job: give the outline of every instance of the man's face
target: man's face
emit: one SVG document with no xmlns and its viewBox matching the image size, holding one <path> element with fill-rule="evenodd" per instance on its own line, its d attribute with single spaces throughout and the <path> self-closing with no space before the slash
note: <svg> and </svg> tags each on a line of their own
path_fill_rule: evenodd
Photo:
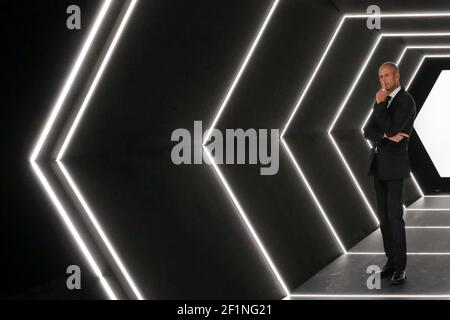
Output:
<svg viewBox="0 0 450 320">
<path fill-rule="evenodd" d="M 393 90 L 399 86 L 400 84 L 400 76 L 399 72 L 396 72 L 395 69 L 389 66 L 384 66 L 380 68 L 379 73 L 379 78 L 381 87 L 386 89 L 389 92 Z"/>
</svg>

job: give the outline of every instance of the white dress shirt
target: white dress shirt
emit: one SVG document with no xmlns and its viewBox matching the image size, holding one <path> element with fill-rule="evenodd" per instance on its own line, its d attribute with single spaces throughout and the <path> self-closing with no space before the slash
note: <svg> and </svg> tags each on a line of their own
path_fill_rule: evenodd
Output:
<svg viewBox="0 0 450 320">
<path fill-rule="evenodd" d="M 398 87 L 388 95 L 391 97 L 391 98 L 388 103 L 387 107 L 388 109 L 392 101 L 397 94 L 401 89 L 401 86 Z"/>
</svg>

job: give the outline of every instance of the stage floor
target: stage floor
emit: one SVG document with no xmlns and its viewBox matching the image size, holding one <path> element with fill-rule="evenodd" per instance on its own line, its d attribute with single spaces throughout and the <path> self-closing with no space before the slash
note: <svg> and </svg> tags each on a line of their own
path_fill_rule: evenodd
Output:
<svg viewBox="0 0 450 320">
<path fill-rule="evenodd" d="M 406 209 L 404 214 L 406 226 L 408 253 L 407 276 L 406 282 L 399 286 L 391 285 L 389 279 L 381 279 L 381 289 L 368 289 L 367 280 L 370 275 L 366 269 L 372 265 L 382 267 L 386 261 L 382 244 L 381 231 L 378 229 L 355 246 L 346 254 L 339 257 L 299 287 L 293 291 L 291 299 L 446 299 L 450 299 L 450 197 L 426 197 L 418 200 Z"/>
</svg>

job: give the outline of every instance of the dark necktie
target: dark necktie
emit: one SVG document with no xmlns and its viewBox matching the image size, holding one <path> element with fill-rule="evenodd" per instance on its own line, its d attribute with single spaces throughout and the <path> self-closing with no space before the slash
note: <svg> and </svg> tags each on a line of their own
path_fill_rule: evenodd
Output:
<svg viewBox="0 0 450 320">
<path fill-rule="evenodd" d="M 387 96 L 386 101 L 387 105 L 389 105 L 389 103 L 392 98 L 391 96 Z"/>
</svg>

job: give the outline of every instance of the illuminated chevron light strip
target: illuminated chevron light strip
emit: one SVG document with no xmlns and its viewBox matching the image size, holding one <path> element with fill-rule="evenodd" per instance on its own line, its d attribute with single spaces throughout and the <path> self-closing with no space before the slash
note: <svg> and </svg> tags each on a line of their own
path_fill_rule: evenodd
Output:
<svg viewBox="0 0 450 320">
<path fill-rule="evenodd" d="M 51 130 L 72 86 L 89 51 L 101 25 L 110 7 L 112 0 L 105 0 L 97 16 L 94 24 L 80 52 L 60 94 L 49 116 L 30 157 L 30 161 L 32 168 L 47 194 L 54 205 L 66 226 L 94 273 L 99 279 L 102 286 L 109 298 L 114 300 L 118 298 L 103 275 L 98 265 L 69 216 L 66 210 L 58 198 L 44 174 L 36 162 Z"/>
<path fill-rule="evenodd" d="M 450 252 L 407 252 L 407 255 L 413 255 L 432 256 L 443 256 L 450 255 Z M 351 255 L 384 255 L 387 253 L 383 252 L 355 252 L 349 251 L 348 254 Z"/>
<path fill-rule="evenodd" d="M 407 208 L 404 210 L 409 211 L 450 211 L 450 208 L 426 208 L 422 209 L 412 208 Z"/>
<path fill-rule="evenodd" d="M 306 176 L 300 166 L 297 162 L 286 141 L 284 138 L 284 136 L 289 126 L 300 106 L 319 70 L 329 51 L 344 23 L 347 17 L 345 16 L 341 18 L 341 19 L 333 35 L 319 61 L 313 73 L 310 77 L 299 99 L 285 125 L 280 137 L 281 142 L 285 149 L 294 166 L 311 196 L 323 218 L 331 232 L 335 240 L 344 254 L 348 253 L 346 249 L 333 226 L 330 221 L 326 213 L 308 181 Z"/>
<path fill-rule="evenodd" d="M 396 64 L 399 65 L 402 61 L 407 51 L 413 49 L 417 50 L 418 49 L 437 49 L 435 50 L 442 49 L 450 49 L 450 46 L 448 45 L 415 45 L 411 46 L 406 46 L 398 59 Z"/>
<path fill-rule="evenodd" d="M 365 62 L 361 68 L 349 91 L 330 126 L 328 132 L 329 137 L 337 151 L 347 170 L 370 212 L 377 225 L 379 226 L 379 221 L 371 205 L 351 169 L 339 147 L 332 134 L 332 131 L 336 123 L 354 91 L 355 88 L 359 82 L 362 75 L 364 73 L 369 61 L 380 41 L 384 37 L 424 37 L 428 36 L 432 37 L 437 36 L 450 36 L 450 33 L 384 33 L 386 34 L 381 34 L 375 42 L 374 47 L 369 54 Z M 423 193 L 413 174 L 411 172 L 411 176 L 417 188 L 423 197 Z M 408 89 L 418 70 L 423 61 L 422 60 L 408 84 L 406 90 Z M 397 60 L 397 65 L 401 61 L 408 47 L 406 47 Z M 365 125 L 369 118 L 367 118 L 363 126 Z"/>
<path fill-rule="evenodd" d="M 407 226 L 404 228 L 409 229 L 450 229 L 450 226 Z"/>
<path fill-rule="evenodd" d="M 231 97 L 241 78 L 263 34 L 280 1 L 281 0 L 275 0 L 272 5 L 264 21 L 245 58 L 240 67 L 238 72 L 233 81 L 231 86 L 228 91 L 220 106 L 216 115 L 203 141 L 204 145 L 210 138 L 213 130 L 216 126 Z"/>
<path fill-rule="evenodd" d="M 345 248 L 336 231 L 332 225 L 321 204 L 314 192 L 302 170 L 295 160 L 295 158 L 284 138 L 281 139 L 282 144 L 286 150 L 287 153 L 293 162 L 296 169 L 302 179 L 304 183 L 311 195 L 315 203 L 327 225 L 332 233 L 333 236 L 336 241 L 344 254 L 348 253 Z"/>
<path fill-rule="evenodd" d="M 258 235 L 252 224 L 228 182 L 215 162 L 206 145 L 211 136 L 213 130 L 217 124 L 242 76 L 264 32 L 280 1 L 281 0 L 275 0 L 272 5 L 265 19 L 244 60 L 239 69 L 239 70 L 222 102 L 214 119 L 203 141 L 203 147 L 204 151 L 219 179 L 224 186 L 226 190 L 250 234 L 256 243 L 266 262 L 267 262 L 277 281 L 286 296 L 290 296 L 290 292 L 283 278 L 278 270 L 269 253 L 266 249 L 262 241 Z"/>
<path fill-rule="evenodd" d="M 407 255 L 450 255 L 450 252 L 407 252 Z M 354 255 L 385 255 L 385 252 L 351 252 L 351 251 L 347 254 Z"/>
<path fill-rule="evenodd" d="M 84 100 L 71 126 L 57 155 L 56 162 L 62 172 L 65 179 L 77 198 L 87 216 L 102 240 L 135 296 L 139 301 L 144 299 L 141 293 L 118 254 L 111 243 L 94 214 L 92 210 L 83 196 L 79 188 L 71 176 L 67 168 L 63 165 L 62 160 L 78 127 L 83 116 L 107 66 L 133 11 L 137 3 L 137 0 L 131 1 L 110 45 Z"/>
</svg>

